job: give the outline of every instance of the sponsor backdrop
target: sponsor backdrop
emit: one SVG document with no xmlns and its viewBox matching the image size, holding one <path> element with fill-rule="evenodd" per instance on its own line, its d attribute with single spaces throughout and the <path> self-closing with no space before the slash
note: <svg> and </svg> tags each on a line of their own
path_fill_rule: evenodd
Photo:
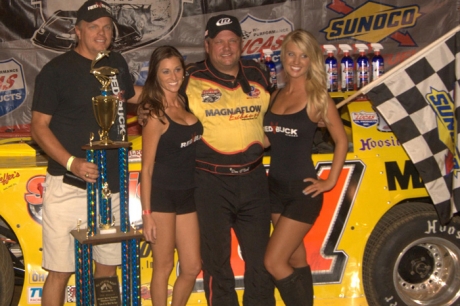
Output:
<svg viewBox="0 0 460 306">
<path fill-rule="evenodd" d="M 182 52 L 187 62 L 198 61 L 204 59 L 203 39 L 204 27 L 208 17 L 220 13 L 231 13 L 240 19 L 244 35 L 243 57 L 259 60 L 262 49 L 272 49 L 274 62 L 277 66 L 279 84 L 283 84 L 282 68 L 279 62 L 279 50 L 283 37 L 292 29 L 303 28 L 313 32 L 321 44 L 337 44 L 382 43 L 386 71 L 435 40 L 458 24 L 458 10 L 460 0 L 432 0 L 428 1 L 392 0 L 381 1 L 343 0 L 314 1 L 304 0 L 293 1 L 279 0 L 226 1 L 167 0 L 107 0 L 112 6 L 116 17 L 113 49 L 121 52 L 128 62 L 134 83 L 141 84 L 145 81 L 149 56 L 155 47 L 165 44 L 174 45 Z M 28 132 L 31 115 L 30 111 L 36 74 L 51 58 L 74 47 L 75 43 L 74 27 L 77 9 L 85 1 L 81 0 L 15 0 L 17 1 L 0 1 L 0 136 L 10 136 Z M 357 50 L 351 55 L 357 58 Z"/>
<path fill-rule="evenodd" d="M 141 84 L 145 81 L 150 54 L 157 46 L 168 44 L 176 46 L 188 62 L 204 60 L 203 38 L 204 28 L 209 16 L 221 13 L 231 13 L 240 20 L 244 34 L 243 57 L 259 60 L 262 49 L 271 49 L 278 73 L 278 82 L 283 85 L 283 74 L 279 59 L 280 46 L 284 36 L 293 29 L 303 28 L 313 32 L 321 44 L 332 44 L 381 43 L 386 72 L 459 24 L 458 11 L 460 0 L 441 0 L 419 1 L 414 0 L 356 1 L 329 0 L 325 1 L 301 0 L 297 1 L 273 0 L 231 1 L 163 0 L 108 0 L 116 17 L 113 49 L 122 53 L 129 65 L 134 83 Z M 364 206 L 369 198 L 387 198 L 390 192 L 411 192 L 411 198 L 427 196 L 414 165 L 402 160 L 405 156 L 398 149 L 402 144 L 390 133 L 375 133 L 378 117 L 372 108 L 363 104 L 350 109 L 350 119 L 361 132 L 352 140 L 355 152 L 351 161 L 347 161 L 336 188 L 326 195 L 323 211 L 309 237 L 308 254 L 314 273 L 315 293 L 323 305 L 366 305 L 359 273 L 363 248 L 362 239 L 366 239 L 367 223 L 361 225 L 356 216 L 368 215 L 368 208 Z M 50 59 L 74 47 L 75 43 L 74 25 L 78 8 L 85 0 L 9 0 L 0 2 L 0 137 L 28 134 L 31 115 L 30 111 L 36 74 Z M 20 174 L 13 169 L 0 180 L 0 193 L 15 189 L 28 191 L 11 193 L 15 198 L 5 200 L 17 206 L 4 212 L 6 220 L 14 220 L 22 227 L 14 227 L 27 262 L 21 305 L 39 304 L 46 273 L 40 268 L 41 254 L 41 239 L 28 239 L 41 230 L 41 184 L 44 180 L 45 168 L 33 167 Z M 140 146 L 136 142 L 130 154 L 129 192 L 131 205 L 139 207 L 139 172 Z M 149 283 L 152 267 L 151 250 L 147 244 L 141 243 L 142 298 L 147 306 L 150 300 Z M 244 265 L 237 246 L 232 251 L 232 265 L 237 280 L 236 287 L 241 290 Z M 190 301 L 191 306 L 205 304 L 202 280 L 200 274 Z M 316 160 L 318 175 L 325 178 L 330 168 L 330 154 L 320 157 L 325 160 Z M 67 287 L 66 302 L 71 305 L 75 300 L 74 278 Z M 371 225 L 388 209 L 375 206 L 369 221 Z M 345 245 L 348 249 L 344 251 L 340 240 L 349 218 L 351 229 Z M 179 264 L 170 276 L 170 284 L 174 283 Z M 375 185 L 388 186 L 388 190 L 374 189 Z M 379 168 L 382 156 L 385 161 L 385 169 Z M 361 212 L 351 215 L 351 210 L 361 208 Z M 388 182 L 384 181 L 383 173 L 388 173 Z M 355 49 L 351 55 L 356 59 L 358 55 Z M 239 245 L 233 235 L 233 246 Z M 386 131 L 385 127 L 379 125 L 379 131 Z M 365 180 L 365 167 L 369 174 Z M 367 166 L 362 160 L 368 158 Z"/>
</svg>

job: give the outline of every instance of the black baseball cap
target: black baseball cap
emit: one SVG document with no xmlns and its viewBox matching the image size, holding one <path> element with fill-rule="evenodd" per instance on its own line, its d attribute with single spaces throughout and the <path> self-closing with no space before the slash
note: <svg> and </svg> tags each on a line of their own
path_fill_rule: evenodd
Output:
<svg viewBox="0 0 460 306">
<path fill-rule="evenodd" d="M 91 22 L 103 17 L 109 17 L 113 19 L 112 12 L 110 5 L 103 1 L 97 0 L 88 0 L 78 9 L 77 14 L 77 19 L 76 24 L 82 20 L 87 22 Z"/>
<path fill-rule="evenodd" d="M 206 26 L 205 38 L 212 38 L 216 37 L 218 33 L 224 30 L 229 30 L 235 33 L 237 36 L 242 37 L 242 30 L 239 21 L 236 17 L 229 15 L 222 14 L 220 15 L 214 16 L 209 19 Z"/>
</svg>

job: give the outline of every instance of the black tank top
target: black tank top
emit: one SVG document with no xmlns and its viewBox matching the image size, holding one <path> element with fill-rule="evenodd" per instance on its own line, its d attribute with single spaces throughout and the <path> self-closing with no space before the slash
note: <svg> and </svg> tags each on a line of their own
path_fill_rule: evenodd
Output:
<svg viewBox="0 0 460 306">
<path fill-rule="evenodd" d="M 314 134 L 317 127 L 317 123 L 312 122 L 308 116 L 305 108 L 295 114 L 279 115 L 272 113 L 270 107 L 264 118 L 264 131 L 268 138 L 271 144 L 270 155 L 270 165 L 269 176 L 281 180 L 300 180 L 309 177 L 317 177 L 311 157 L 312 147 Z M 271 106 L 275 103 L 276 95 L 274 100 Z"/>
<path fill-rule="evenodd" d="M 196 142 L 201 139 L 203 131 L 203 126 L 199 120 L 194 124 L 189 126 L 176 123 L 170 117 L 165 114 L 165 116 L 169 122 L 169 126 L 167 130 L 161 137 L 158 144 L 155 161 L 154 169 L 152 177 L 152 185 L 159 188 L 178 190 L 188 189 L 194 187 L 194 177 L 196 149 Z"/>
</svg>

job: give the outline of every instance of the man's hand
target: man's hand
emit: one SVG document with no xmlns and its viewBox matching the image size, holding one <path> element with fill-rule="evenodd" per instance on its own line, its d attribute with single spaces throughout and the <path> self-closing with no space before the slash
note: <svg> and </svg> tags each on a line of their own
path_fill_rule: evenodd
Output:
<svg viewBox="0 0 460 306">
<path fill-rule="evenodd" d="M 147 120 L 150 112 L 148 109 L 145 109 L 141 106 L 137 108 L 137 110 L 138 124 L 143 127 L 147 124 Z"/>
<path fill-rule="evenodd" d="M 87 161 L 83 158 L 75 158 L 72 163 L 71 166 L 71 172 L 78 176 L 84 180 L 89 183 L 95 183 L 97 178 L 99 177 L 99 173 L 97 165 L 93 163 Z"/>
</svg>

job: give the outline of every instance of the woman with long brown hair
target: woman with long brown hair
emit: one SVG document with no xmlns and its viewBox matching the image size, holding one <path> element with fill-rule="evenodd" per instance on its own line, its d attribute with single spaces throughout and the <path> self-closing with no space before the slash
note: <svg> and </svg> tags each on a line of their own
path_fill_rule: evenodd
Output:
<svg viewBox="0 0 460 306">
<path fill-rule="evenodd" d="M 172 306 L 186 305 L 194 286 L 196 277 L 201 269 L 199 231 L 194 196 L 195 145 L 201 138 L 203 127 L 196 117 L 186 107 L 185 97 L 179 94 L 185 71 L 184 61 L 177 49 L 171 46 L 157 47 L 151 55 L 148 74 L 140 99 L 142 108 L 150 113 L 143 127 L 142 140 L 141 200 L 143 212 L 143 231 L 146 241 L 150 242 L 153 259 L 153 271 L 150 290 L 153 306 L 163 306 L 167 305 L 168 289 L 168 280 L 174 265 L 174 251 L 177 247 L 180 266 L 179 274 L 173 287 Z"/>
</svg>

